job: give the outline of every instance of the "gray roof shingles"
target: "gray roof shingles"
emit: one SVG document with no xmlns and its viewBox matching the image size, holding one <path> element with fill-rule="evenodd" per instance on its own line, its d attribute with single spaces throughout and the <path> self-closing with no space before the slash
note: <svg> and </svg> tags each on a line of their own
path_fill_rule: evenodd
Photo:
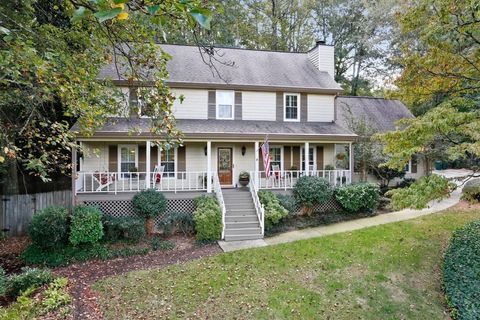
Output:
<svg viewBox="0 0 480 320">
<path fill-rule="evenodd" d="M 413 114 L 410 111 L 401 101 L 370 97 L 340 96 L 336 98 L 337 118 L 337 122 L 346 128 L 347 128 L 352 114 L 355 119 L 364 119 L 369 125 L 374 126 L 377 131 L 382 132 L 391 131 L 396 129 L 395 123 L 399 120 L 405 118 L 414 118 Z"/>
<path fill-rule="evenodd" d="M 301 123 L 266 121 L 238 120 L 204 120 L 182 119 L 177 121 L 177 128 L 181 130 L 187 137 L 202 135 L 210 136 L 214 135 L 219 137 L 232 135 L 253 136 L 263 136 L 267 134 L 273 136 L 279 135 L 284 137 L 307 136 L 341 136 L 353 139 L 356 135 L 352 132 L 335 123 L 329 122 L 311 122 Z M 150 119 L 146 118 L 110 118 L 108 122 L 101 128 L 96 131 L 95 135 L 100 136 L 125 136 L 132 128 L 141 129 L 144 135 L 148 135 L 150 123 Z M 77 132 L 79 128 L 77 124 L 71 130 Z"/>
<path fill-rule="evenodd" d="M 229 86 L 273 87 L 284 88 L 292 88 L 318 90 L 329 90 L 341 93 L 342 89 L 327 72 L 320 71 L 309 61 L 307 53 L 278 52 L 227 48 L 216 48 L 215 53 L 216 60 L 214 63 L 216 70 L 212 69 L 209 65 L 203 62 L 200 50 L 197 46 L 161 44 L 162 49 L 171 55 L 172 59 L 166 64 L 169 72 L 169 78 L 167 82 L 173 85 L 186 84 Z M 98 77 L 102 79 L 123 80 L 118 75 L 115 65 L 111 64 L 102 69 Z M 203 58 L 208 59 L 204 53 Z"/>
</svg>

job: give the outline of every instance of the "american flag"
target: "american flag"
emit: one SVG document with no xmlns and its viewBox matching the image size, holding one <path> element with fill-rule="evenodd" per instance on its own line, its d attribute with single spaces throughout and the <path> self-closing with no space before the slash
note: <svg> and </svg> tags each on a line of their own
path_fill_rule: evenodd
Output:
<svg viewBox="0 0 480 320">
<path fill-rule="evenodd" d="M 263 142 L 261 149 L 262 149 L 263 161 L 266 175 L 267 179 L 271 174 L 270 165 L 269 145 L 268 139 L 268 136 L 266 136 L 265 139 L 264 144 Z"/>
</svg>

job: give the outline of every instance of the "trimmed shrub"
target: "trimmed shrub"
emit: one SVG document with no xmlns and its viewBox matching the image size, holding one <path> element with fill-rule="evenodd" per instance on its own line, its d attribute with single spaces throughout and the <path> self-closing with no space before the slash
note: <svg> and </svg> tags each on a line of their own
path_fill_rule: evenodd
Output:
<svg viewBox="0 0 480 320">
<path fill-rule="evenodd" d="M 222 223 L 222 216 L 221 209 L 216 199 L 212 197 L 203 196 L 195 199 L 195 203 L 197 207 L 193 215 L 193 219 L 195 223 L 196 236 L 197 240 L 202 241 L 209 241 L 220 240 L 223 226 Z"/>
<path fill-rule="evenodd" d="M 297 211 L 298 209 L 298 205 L 295 200 L 294 196 L 290 195 L 276 194 L 276 196 L 281 206 L 285 208 L 289 213 L 290 215 L 294 215 Z"/>
<path fill-rule="evenodd" d="M 114 217 L 107 215 L 102 215 L 102 221 L 104 232 L 104 240 L 113 243 L 117 242 L 122 241 L 137 243 L 145 236 L 145 231 L 144 220 L 140 218 L 132 217 Z"/>
<path fill-rule="evenodd" d="M 451 309 L 451 316 L 455 319 L 480 319 L 480 225 L 480 221 L 475 221 L 454 232 L 444 257 L 443 270 L 443 279 L 447 301 Z"/>
<path fill-rule="evenodd" d="M 345 185 L 338 187 L 335 191 L 335 198 L 342 206 L 346 211 L 352 213 L 356 213 L 362 211 L 367 211 L 371 212 L 375 207 L 377 205 L 380 194 L 380 191 L 378 185 L 371 183 L 359 183 L 357 184 Z"/>
<path fill-rule="evenodd" d="M 303 213 L 309 214 L 313 213 L 313 206 L 324 203 L 328 201 L 333 195 L 333 190 L 329 183 L 326 179 L 320 177 L 310 176 L 301 176 L 298 180 L 293 190 L 294 195 L 297 203 L 303 207 Z"/>
<path fill-rule="evenodd" d="M 273 192 L 269 191 L 259 191 L 258 194 L 259 199 L 264 208 L 265 217 L 264 222 L 265 220 L 265 229 L 270 229 L 281 220 L 288 215 L 288 211 L 283 207 L 281 205 L 279 201 Z"/>
<path fill-rule="evenodd" d="M 471 203 L 476 203 L 480 202 L 480 179 L 472 179 L 467 182 L 463 188 L 462 193 L 462 199 L 467 201 Z"/>
<path fill-rule="evenodd" d="M 32 243 L 40 247 L 47 249 L 59 247 L 67 243 L 68 237 L 68 211 L 64 207 L 56 206 L 50 206 L 34 214 L 30 223 L 27 228 L 27 232 L 32 241 Z"/>
<path fill-rule="evenodd" d="M 133 205 L 136 212 L 142 217 L 146 219 L 145 227 L 147 235 L 153 235 L 155 223 L 154 218 L 161 214 L 165 212 L 167 203 L 167 201 L 163 194 L 158 192 L 154 189 L 147 189 L 135 194 L 133 198 Z"/>
<path fill-rule="evenodd" d="M 163 223 L 164 229 L 164 233 L 168 235 L 178 230 L 185 236 L 191 235 L 195 233 L 195 223 L 192 214 L 183 212 L 174 212 L 169 215 L 164 219 Z"/>
<path fill-rule="evenodd" d="M 175 243 L 168 241 L 162 239 L 158 237 L 155 237 L 151 239 L 151 246 L 153 251 L 162 250 L 162 251 L 173 250 L 175 247 Z"/>
<path fill-rule="evenodd" d="M 133 198 L 133 205 L 136 212 L 141 216 L 147 219 L 150 218 L 154 218 L 165 211 L 167 202 L 163 194 L 159 192 L 154 189 L 147 189 L 135 194 Z"/>
<path fill-rule="evenodd" d="M 46 269 L 28 268 L 23 268 L 21 274 L 15 275 L 8 278 L 7 285 L 7 295 L 13 298 L 19 296 L 23 292 L 28 289 L 32 287 L 39 287 L 45 284 L 47 284 L 53 281 L 53 276 L 50 270 Z"/>
<path fill-rule="evenodd" d="M 416 180 L 417 179 L 411 178 L 404 178 L 401 182 L 397 183 L 397 187 L 400 188 L 406 188 L 413 184 Z"/>
<path fill-rule="evenodd" d="M 103 234 L 103 228 L 101 220 L 102 214 L 98 208 L 80 205 L 75 206 L 71 220 L 71 229 L 69 239 L 71 244 L 75 245 L 86 244 L 93 244 L 97 243 L 102 238 Z"/>
<path fill-rule="evenodd" d="M 7 288 L 7 280 L 6 275 L 4 269 L 0 267 L 0 296 L 2 296 L 6 294 Z"/>
</svg>

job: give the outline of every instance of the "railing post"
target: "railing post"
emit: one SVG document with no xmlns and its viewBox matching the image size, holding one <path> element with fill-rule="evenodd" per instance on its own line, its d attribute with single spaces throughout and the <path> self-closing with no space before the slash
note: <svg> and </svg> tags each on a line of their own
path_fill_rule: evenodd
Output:
<svg viewBox="0 0 480 320">
<path fill-rule="evenodd" d="M 148 140 L 146 142 L 146 166 L 145 189 L 149 189 L 150 187 L 150 179 L 151 179 L 150 175 L 151 157 L 151 142 L 152 141 Z"/>
<path fill-rule="evenodd" d="M 257 141 L 255 141 L 254 149 L 255 149 L 254 153 L 255 161 L 254 171 L 255 177 L 254 182 L 257 189 L 259 188 L 259 179 L 258 175 L 259 171 L 259 142 Z"/>
<path fill-rule="evenodd" d="M 309 174 L 309 142 L 305 142 L 304 151 L 304 155 L 305 171 L 305 175 L 308 176 Z"/>
<path fill-rule="evenodd" d="M 207 193 L 211 193 L 212 191 L 212 168 L 211 149 L 211 141 L 207 141 Z"/>
</svg>

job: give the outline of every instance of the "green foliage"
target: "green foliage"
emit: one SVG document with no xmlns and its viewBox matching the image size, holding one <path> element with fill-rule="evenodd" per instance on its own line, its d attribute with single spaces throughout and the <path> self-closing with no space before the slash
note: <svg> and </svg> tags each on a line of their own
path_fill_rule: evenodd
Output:
<svg viewBox="0 0 480 320">
<path fill-rule="evenodd" d="M 416 180 L 417 179 L 411 178 L 405 178 L 399 183 L 397 183 L 397 187 L 402 188 L 406 188 L 412 185 Z"/>
<path fill-rule="evenodd" d="M 462 199 L 467 201 L 471 203 L 476 203 L 480 202 L 480 179 L 472 179 L 467 182 L 463 188 L 462 193 Z"/>
<path fill-rule="evenodd" d="M 80 262 L 92 260 L 106 260 L 121 257 L 126 257 L 134 255 L 143 255 L 148 253 L 148 248 L 142 247 L 138 248 L 134 247 L 112 248 L 104 244 L 93 244 L 95 245 L 78 247 L 76 246 L 69 246 L 52 250 L 45 251 L 38 247 L 33 245 L 29 246 L 21 255 L 22 259 L 29 265 L 40 265 L 50 267 L 55 267 L 64 266 L 74 262 Z"/>
<path fill-rule="evenodd" d="M 461 319 L 472 320 L 480 318 L 480 300 L 478 295 L 480 291 L 480 221 L 475 221 L 456 231 L 454 233 L 444 257 L 443 270 L 443 279 L 447 300 L 451 310 L 451 316 L 455 319 Z"/>
<path fill-rule="evenodd" d="M 0 268 L 0 296 L 2 296 L 6 294 L 7 288 L 7 278 L 4 270 L 1 266 Z"/>
<path fill-rule="evenodd" d="M 27 232 L 31 239 L 32 243 L 43 248 L 53 248 L 61 246 L 67 242 L 68 236 L 68 213 L 65 208 L 57 206 L 50 206 L 34 214 L 30 223 L 27 228 Z"/>
<path fill-rule="evenodd" d="M 103 237 L 102 214 L 100 210 L 96 207 L 92 207 L 86 206 L 79 205 L 75 206 L 71 220 L 71 227 L 69 239 L 71 244 L 75 245 L 86 244 L 96 244 Z"/>
<path fill-rule="evenodd" d="M 293 190 L 293 193 L 298 204 L 308 208 L 313 208 L 315 205 L 324 203 L 330 199 L 333 195 L 333 190 L 328 181 L 322 178 L 313 176 L 301 176 L 298 180 Z"/>
<path fill-rule="evenodd" d="M 38 288 L 32 287 L 24 291 L 17 299 L 14 303 L 7 308 L 0 308 L 0 319 L 34 319 L 38 314 L 34 299 L 30 298 L 34 291 Z"/>
<path fill-rule="evenodd" d="M 198 241 L 211 241 L 220 240 L 223 227 L 222 222 L 222 216 L 221 209 L 216 199 L 212 197 L 203 196 L 195 199 L 195 202 L 197 207 L 193 215 L 193 218 L 195 223 L 196 237 Z"/>
<path fill-rule="evenodd" d="M 193 215 L 189 213 L 183 212 L 173 212 L 166 217 L 163 222 L 163 228 L 165 234 L 171 234 L 178 229 L 181 233 L 186 236 L 191 235 L 195 233 L 195 223 L 193 219 Z"/>
<path fill-rule="evenodd" d="M 141 216 L 145 218 L 153 218 L 157 217 L 161 213 L 165 212 L 166 208 L 167 201 L 163 194 L 159 192 L 154 189 L 149 189 L 141 191 L 135 194 L 133 198 L 133 205 L 136 212 Z"/>
<path fill-rule="evenodd" d="M 67 278 L 56 278 L 48 287 L 43 293 L 43 298 L 41 304 L 41 314 L 46 314 L 50 312 L 58 310 L 61 308 L 65 308 L 61 314 L 61 315 L 65 315 L 69 311 L 68 307 L 72 301 L 72 298 L 69 294 L 67 290 L 68 280 Z"/>
<path fill-rule="evenodd" d="M 107 215 L 102 215 L 102 221 L 104 232 L 104 240 L 111 242 L 125 241 L 129 242 L 136 243 L 141 239 L 145 237 L 145 231 L 144 220 L 140 218 L 132 217 L 115 217 Z"/>
<path fill-rule="evenodd" d="M 264 208 L 265 217 L 264 221 L 266 230 L 270 229 L 288 215 L 288 211 L 280 204 L 280 202 L 274 193 L 270 191 L 265 191 L 263 190 L 258 192 L 258 196 L 260 201 Z"/>
<path fill-rule="evenodd" d="M 429 175 L 421 178 L 413 183 L 410 187 L 402 189 L 394 189 L 387 192 L 386 195 L 391 197 L 391 203 L 394 210 L 399 210 L 407 208 L 420 209 L 425 208 L 430 201 L 437 199 L 441 199 L 449 196 L 451 185 L 446 178 L 436 175 Z"/>
<path fill-rule="evenodd" d="M 354 184 L 339 186 L 335 191 L 335 197 L 337 201 L 341 204 L 343 208 L 349 212 L 354 213 L 362 211 L 367 211 L 371 212 L 377 204 L 380 194 L 380 190 L 377 184 L 369 183 L 357 183 L 359 184 Z"/>
<path fill-rule="evenodd" d="M 23 292 L 30 288 L 34 287 L 36 288 L 49 283 L 53 281 L 53 276 L 50 270 L 46 269 L 28 268 L 24 268 L 21 274 L 15 275 L 9 277 L 7 283 L 7 294 L 11 297 L 17 297 Z"/>
<path fill-rule="evenodd" d="M 298 209 L 298 205 L 295 200 L 294 196 L 290 195 L 276 194 L 276 196 L 281 206 L 287 210 L 290 215 L 294 215 L 297 211 Z"/>
<path fill-rule="evenodd" d="M 163 238 L 157 237 L 155 237 L 151 239 L 151 247 L 153 251 L 162 250 L 162 251 L 166 251 L 173 250 L 175 247 L 175 243 L 168 241 L 161 239 Z"/>
</svg>

